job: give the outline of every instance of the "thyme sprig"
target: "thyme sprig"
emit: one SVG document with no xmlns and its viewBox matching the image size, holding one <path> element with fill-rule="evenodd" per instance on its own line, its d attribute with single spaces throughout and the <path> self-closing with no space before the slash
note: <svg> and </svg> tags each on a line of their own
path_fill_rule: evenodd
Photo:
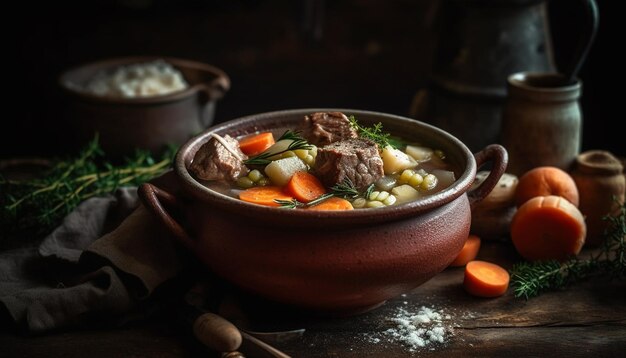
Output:
<svg viewBox="0 0 626 358">
<path fill-rule="evenodd" d="M 346 199 L 355 199 L 361 196 L 368 198 L 374 188 L 374 184 L 372 184 L 361 194 L 355 187 L 352 181 L 348 177 L 341 182 L 330 188 L 330 192 L 323 194 L 307 203 L 303 203 L 295 199 L 288 200 L 276 199 L 274 201 L 284 208 L 293 209 L 310 207 L 318 204 L 332 197 L 338 197 Z"/>
<path fill-rule="evenodd" d="M 107 161 L 96 136 L 76 157 L 57 161 L 42 177 L 26 180 L 10 180 L 0 176 L 0 226 L 4 229 L 0 233 L 1 244 L 10 239 L 29 237 L 33 239 L 47 234 L 60 223 L 62 219 L 84 200 L 114 192 L 118 188 L 125 186 L 136 186 L 157 176 L 169 169 L 176 149 L 170 147 L 157 162 L 148 151 L 138 151 L 121 165 L 114 165 Z"/>
<path fill-rule="evenodd" d="M 307 142 L 308 141 L 301 136 L 299 131 L 293 131 L 287 130 L 278 138 L 277 142 L 283 140 L 291 140 L 291 142 L 286 149 L 276 152 L 271 152 L 265 151 L 244 161 L 244 165 L 256 165 L 263 166 L 268 164 L 272 161 L 269 158 L 282 154 L 286 152 L 295 150 L 304 149 L 308 150 L 313 148 L 313 146 Z"/>
<path fill-rule="evenodd" d="M 598 275 L 604 275 L 620 279 L 626 278 L 626 204 L 622 204 L 619 213 L 614 216 L 608 215 L 603 218 L 610 221 L 609 227 L 605 233 L 605 239 L 601 252 L 593 254 L 587 259 L 581 259 L 577 257 L 573 257 L 564 262 L 554 261 L 522 262 L 513 266 L 510 272 L 512 286 L 516 297 L 522 297 L 526 299 L 536 296 L 545 291 L 562 288 L 582 279 Z"/>
<path fill-rule="evenodd" d="M 363 138 L 368 139 L 374 142 L 378 145 L 380 149 L 390 146 L 394 148 L 399 148 L 401 145 L 401 143 L 391 138 L 391 135 L 388 133 L 384 133 L 382 123 L 377 123 L 372 126 L 374 127 L 366 127 L 359 124 L 355 117 L 352 115 L 348 117 L 348 118 L 353 129 L 355 129 L 360 137 Z"/>
</svg>

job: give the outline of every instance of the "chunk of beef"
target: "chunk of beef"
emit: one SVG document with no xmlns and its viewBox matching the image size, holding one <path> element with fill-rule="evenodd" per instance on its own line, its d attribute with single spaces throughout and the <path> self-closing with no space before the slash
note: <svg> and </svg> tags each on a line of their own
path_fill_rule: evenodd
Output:
<svg viewBox="0 0 626 358">
<path fill-rule="evenodd" d="M 320 146 L 326 145 L 338 141 L 358 137 L 357 131 L 352 127 L 348 118 L 342 112 L 318 112 L 305 116 L 302 133 L 304 137 L 310 143 Z"/>
<path fill-rule="evenodd" d="M 205 180 L 234 180 L 248 173 L 248 169 L 243 162 L 247 157 L 239 148 L 238 141 L 228 135 L 221 137 L 231 150 L 227 149 L 221 142 L 214 137 L 200 147 L 196 153 L 189 169 L 197 178 Z M 230 151 L 234 151 L 237 155 L 234 154 Z"/>
<path fill-rule="evenodd" d="M 330 187 L 349 179 L 359 191 L 366 188 L 384 175 L 382 158 L 379 153 L 377 144 L 365 139 L 357 138 L 343 140 L 318 148 L 318 151 L 314 169 L 316 174 L 324 184 Z"/>
</svg>

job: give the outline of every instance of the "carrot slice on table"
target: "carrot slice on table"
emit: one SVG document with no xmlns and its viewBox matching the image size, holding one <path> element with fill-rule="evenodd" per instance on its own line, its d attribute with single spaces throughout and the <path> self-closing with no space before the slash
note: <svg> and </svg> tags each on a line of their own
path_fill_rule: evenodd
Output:
<svg viewBox="0 0 626 358">
<path fill-rule="evenodd" d="M 459 253 L 450 266 L 454 267 L 458 267 L 465 266 L 469 262 L 475 259 L 478 253 L 481 244 L 481 240 L 478 236 L 474 235 L 469 235 L 463 247 Z"/>
<path fill-rule="evenodd" d="M 562 261 L 580 252 L 585 241 L 586 233 L 586 225 L 584 217 L 577 207 L 566 199 L 560 196 L 540 196 L 530 199 L 517 209 L 511 222 L 511 239 L 516 249 L 521 256 L 530 261 L 539 260 L 548 260 L 552 259 Z"/>
<path fill-rule="evenodd" d="M 474 296 L 483 297 L 495 297 L 503 295 L 507 290 L 509 285 L 510 277 L 507 271 L 499 265 L 483 261 L 474 260 L 466 264 L 463 284 L 466 291 Z"/>
<path fill-rule="evenodd" d="M 294 198 L 288 195 L 283 192 L 282 188 L 274 186 L 264 186 L 262 187 L 253 187 L 240 192 L 239 198 L 244 201 L 261 205 L 277 207 L 281 205 L 277 203 L 276 204 L 275 199 L 284 200 L 291 200 Z"/>
<path fill-rule="evenodd" d="M 307 172 L 303 171 L 299 171 L 292 176 L 285 188 L 285 192 L 293 196 L 300 201 L 306 203 L 315 199 L 326 192 L 325 188 L 318 178 Z"/>
<path fill-rule="evenodd" d="M 244 154 L 249 155 L 255 155 L 260 153 L 264 151 L 276 142 L 271 132 L 264 132 L 262 133 L 256 134 L 245 137 L 239 140 L 239 145 L 240 149 Z"/>
<path fill-rule="evenodd" d="M 347 200 L 340 198 L 336 197 L 332 197 L 327 199 L 316 205 L 307 208 L 307 210 L 354 210 L 352 204 Z"/>
</svg>

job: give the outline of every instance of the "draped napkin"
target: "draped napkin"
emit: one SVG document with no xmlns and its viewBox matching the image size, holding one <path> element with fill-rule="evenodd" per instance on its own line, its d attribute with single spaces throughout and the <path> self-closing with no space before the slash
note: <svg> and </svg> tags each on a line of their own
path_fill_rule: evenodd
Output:
<svg viewBox="0 0 626 358">
<path fill-rule="evenodd" d="M 181 251 L 161 224 L 138 200 L 137 187 L 125 187 L 108 196 L 90 198 L 78 205 L 63 221 L 59 227 L 37 244 L 0 253 L 0 307 L 4 307 L 5 318 L 22 332 L 32 334 L 83 324 L 120 324 L 149 315 L 159 308 L 159 301 L 154 298 L 159 288 L 170 282 L 183 271 L 186 253 Z M 169 172 L 155 181 L 161 187 L 176 191 L 175 177 Z"/>
</svg>

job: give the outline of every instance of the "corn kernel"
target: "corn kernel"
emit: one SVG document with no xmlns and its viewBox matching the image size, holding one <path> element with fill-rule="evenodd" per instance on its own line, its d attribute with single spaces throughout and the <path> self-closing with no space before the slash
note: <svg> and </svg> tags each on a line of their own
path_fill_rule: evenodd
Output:
<svg viewBox="0 0 626 358">
<path fill-rule="evenodd" d="M 377 195 L 376 200 L 379 201 L 383 202 L 385 200 L 390 196 L 389 192 L 385 191 L 382 191 Z"/>
<path fill-rule="evenodd" d="M 258 182 L 259 179 L 263 177 L 263 176 L 259 170 L 255 169 L 249 172 L 251 173 L 248 174 L 248 178 L 254 182 Z"/>
<path fill-rule="evenodd" d="M 352 202 L 352 206 L 355 208 L 362 208 L 366 206 L 367 202 L 367 200 L 363 198 L 357 198 Z"/>
<path fill-rule="evenodd" d="M 390 206 L 391 205 L 395 204 L 395 203 L 397 200 L 395 196 L 393 195 L 389 195 L 387 198 L 382 201 L 384 205 Z"/>
<path fill-rule="evenodd" d="M 254 187 L 254 182 L 249 178 L 245 176 L 237 179 L 237 185 L 242 188 L 251 188 L 253 185 Z"/>
<path fill-rule="evenodd" d="M 403 171 L 399 178 L 399 181 L 403 183 L 407 183 L 411 178 L 414 174 L 414 171 L 409 169 L 407 169 Z"/>
<path fill-rule="evenodd" d="M 306 149 L 298 149 L 293 151 L 300 159 L 304 159 L 308 154 L 308 150 Z"/>
<path fill-rule="evenodd" d="M 376 208 L 385 206 L 382 202 L 378 201 L 368 201 L 366 205 L 366 207 L 371 208 Z"/>
<path fill-rule="evenodd" d="M 419 186 L 423 182 L 423 178 L 422 175 L 416 173 L 409 179 L 408 184 L 415 187 Z"/>
<path fill-rule="evenodd" d="M 378 196 L 380 192 L 378 191 L 372 191 L 369 196 L 368 199 L 372 201 L 377 200 L 377 196 Z"/>
<path fill-rule="evenodd" d="M 421 186 L 421 188 L 425 190 L 430 190 L 434 188 L 437 184 L 437 178 L 434 174 L 429 174 L 424 177 L 423 183 L 422 181 Z"/>
</svg>

